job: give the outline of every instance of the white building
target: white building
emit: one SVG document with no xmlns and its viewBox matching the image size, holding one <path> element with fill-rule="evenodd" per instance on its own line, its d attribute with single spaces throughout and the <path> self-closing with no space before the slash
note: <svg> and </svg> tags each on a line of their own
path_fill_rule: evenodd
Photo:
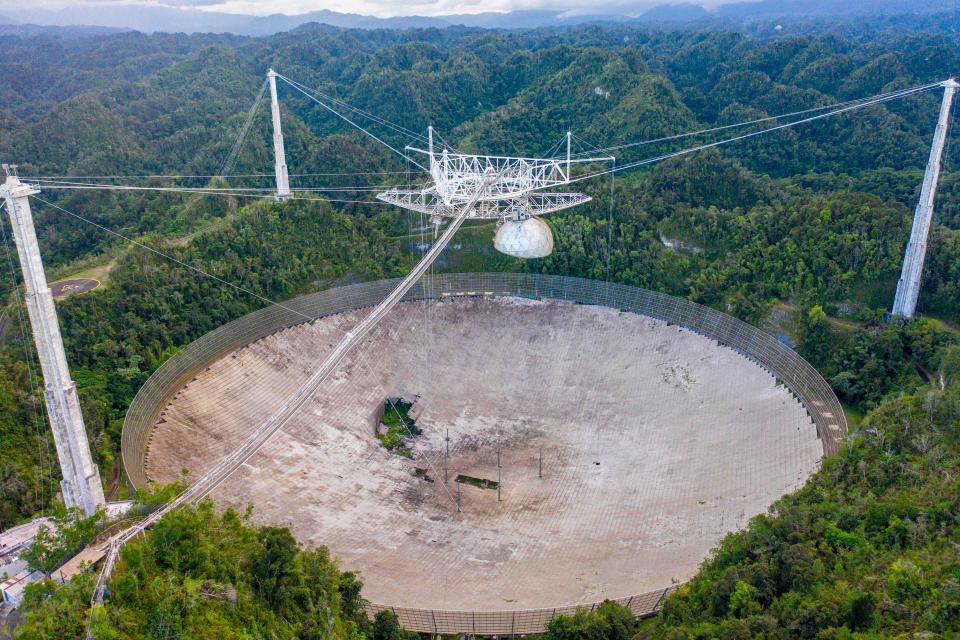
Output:
<svg viewBox="0 0 960 640">
<path fill-rule="evenodd" d="M 32 571 L 24 570 L 0 583 L 0 594 L 2 594 L 3 602 L 15 607 L 20 605 L 26 587 L 30 584 L 44 578 L 44 574 L 39 571 Z"/>
</svg>

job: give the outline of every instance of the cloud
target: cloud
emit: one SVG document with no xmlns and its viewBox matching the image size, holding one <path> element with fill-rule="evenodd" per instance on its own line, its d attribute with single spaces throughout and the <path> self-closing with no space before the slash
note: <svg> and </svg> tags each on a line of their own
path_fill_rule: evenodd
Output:
<svg viewBox="0 0 960 640">
<path fill-rule="evenodd" d="M 29 9 L 93 8 L 97 6 L 163 6 L 176 8 L 207 7 L 215 6 L 224 4 L 224 0 L 33 0 L 30 4 Z M 8 7 L 13 8 L 24 8 L 12 0 L 1 0 L 0 8 Z"/>
<path fill-rule="evenodd" d="M 394 0 L 273 0 L 269 5 L 269 11 L 290 14 L 305 13 L 321 9 L 384 17 L 417 15 L 426 16 L 439 16 L 464 13 L 502 12 L 520 10 L 554 10 L 576 14 L 618 13 L 637 16 L 655 5 L 683 0 L 408 0 L 400 4 Z M 223 4 L 211 6 L 209 10 L 227 11 L 232 13 L 265 14 L 266 7 L 261 0 L 224 0 Z"/>
<path fill-rule="evenodd" d="M 213 6 L 223 4 L 223 0 L 162 0 L 156 3 L 171 7 L 180 7 Z"/>
<path fill-rule="evenodd" d="M 573 15 L 588 13 L 615 13 L 627 15 L 639 15 L 653 6 L 687 1 L 712 6 L 732 0 L 409 0 L 401 4 L 394 0 L 31 0 L 31 8 L 38 9 L 88 8 L 96 6 L 145 6 L 225 12 L 252 15 L 264 15 L 274 13 L 293 15 L 326 9 L 335 11 L 383 17 L 416 15 L 431 16 L 492 11 L 531 10 L 558 10 Z M 16 8 L 15 0 L 0 0 L 0 11 L 6 5 Z"/>
</svg>

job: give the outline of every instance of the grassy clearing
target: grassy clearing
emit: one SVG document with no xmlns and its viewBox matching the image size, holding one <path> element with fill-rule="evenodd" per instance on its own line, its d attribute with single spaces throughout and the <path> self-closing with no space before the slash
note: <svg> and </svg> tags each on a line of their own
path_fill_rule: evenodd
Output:
<svg viewBox="0 0 960 640">
<path fill-rule="evenodd" d="M 930 316 L 923 316 L 936 330 L 941 331 L 955 335 L 960 335 L 960 328 L 957 327 L 944 320 Z"/>
<path fill-rule="evenodd" d="M 50 273 L 51 282 L 73 279 L 94 279 L 100 282 L 101 286 L 106 283 L 109 278 L 109 273 L 116 262 L 116 257 L 107 255 L 108 256 L 97 256 L 91 259 L 84 259 L 56 269 Z"/>
<path fill-rule="evenodd" d="M 845 414 L 847 419 L 849 431 L 852 431 L 859 427 L 864 417 L 864 411 L 846 403 L 841 402 Z"/>
<path fill-rule="evenodd" d="M 864 326 L 864 323 L 847 318 L 843 318 L 832 315 L 827 315 L 825 319 L 832 329 L 845 333 L 851 333 Z M 788 333 L 792 339 L 798 340 L 796 333 L 796 329 L 793 325 L 793 319 L 796 315 L 797 311 L 796 307 L 791 301 L 781 301 L 776 304 L 774 308 L 780 310 L 791 318 L 790 323 L 784 325 L 784 331 Z"/>
</svg>

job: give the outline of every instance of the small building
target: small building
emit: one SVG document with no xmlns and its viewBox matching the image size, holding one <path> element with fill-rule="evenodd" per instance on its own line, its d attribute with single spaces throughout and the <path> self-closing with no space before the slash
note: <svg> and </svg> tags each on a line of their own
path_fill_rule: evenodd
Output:
<svg viewBox="0 0 960 640">
<path fill-rule="evenodd" d="M 27 585 L 40 580 L 45 577 L 43 573 L 39 571 L 32 571 L 24 570 L 0 584 L 0 591 L 4 602 L 16 608 L 21 603 L 24 591 Z"/>
<path fill-rule="evenodd" d="M 106 507 L 107 517 L 112 520 L 127 514 L 133 504 L 133 500 L 126 500 L 122 501 L 106 502 Z"/>
<path fill-rule="evenodd" d="M 6 562 L 0 562 L 0 581 L 4 581 L 18 574 L 23 571 L 28 569 L 28 563 L 20 558 Z"/>
<path fill-rule="evenodd" d="M 59 582 L 64 583 L 70 580 L 77 575 L 100 562 L 106 556 L 108 545 L 107 541 L 99 544 L 88 546 L 72 558 L 59 568 L 52 572 L 51 577 Z"/>
<path fill-rule="evenodd" d="M 16 560 L 21 552 L 27 548 L 33 541 L 40 527 L 46 527 L 51 530 L 55 530 L 55 524 L 50 518 L 42 517 L 27 523 L 9 529 L 0 533 L 0 565 Z"/>
</svg>

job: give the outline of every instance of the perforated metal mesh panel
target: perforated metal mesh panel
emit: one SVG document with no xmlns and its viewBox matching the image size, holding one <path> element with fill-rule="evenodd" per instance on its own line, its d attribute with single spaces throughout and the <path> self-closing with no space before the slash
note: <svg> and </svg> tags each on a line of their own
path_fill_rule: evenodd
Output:
<svg viewBox="0 0 960 640">
<path fill-rule="evenodd" d="M 834 453 L 848 430 L 841 404 L 822 376 L 793 350 L 761 330 L 728 315 L 684 299 L 631 286 L 550 275 L 501 273 L 477 273 L 473 274 L 441 274 L 421 279 L 403 299 L 410 300 L 456 296 L 515 296 L 553 299 L 612 307 L 678 325 L 712 339 L 740 353 L 775 376 L 798 398 L 814 421 L 825 454 Z M 282 329 L 305 322 L 303 315 L 316 318 L 376 305 L 398 284 L 399 278 L 346 286 L 306 295 L 285 303 L 285 308 L 270 306 L 242 317 L 203 336 L 166 361 L 144 384 L 127 411 L 121 441 L 123 461 L 128 476 L 136 487 L 146 486 L 145 461 L 153 427 L 175 393 L 207 366 L 239 348 Z M 394 610 L 405 629 L 431 633 L 522 634 L 543 632 L 553 617 L 597 604 L 533 610 L 487 611 L 454 611 L 396 608 L 372 604 L 367 608 L 371 615 L 384 608 Z M 661 590 L 618 600 L 640 617 L 655 614 L 666 591 Z"/>
<path fill-rule="evenodd" d="M 515 635 L 543 633 L 553 618 L 560 615 L 572 615 L 579 609 L 595 609 L 600 602 L 590 604 L 539 609 L 495 611 L 461 611 L 414 609 L 370 604 L 365 608 L 371 617 L 381 610 L 390 610 L 396 614 L 402 627 L 409 630 L 425 633 L 489 635 Z M 669 592 L 669 588 L 629 597 L 616 599 L 614 601 L 629 608 L 637 618 L 649 617 L 658 611 L 664 598 Z"/>
</svg>

